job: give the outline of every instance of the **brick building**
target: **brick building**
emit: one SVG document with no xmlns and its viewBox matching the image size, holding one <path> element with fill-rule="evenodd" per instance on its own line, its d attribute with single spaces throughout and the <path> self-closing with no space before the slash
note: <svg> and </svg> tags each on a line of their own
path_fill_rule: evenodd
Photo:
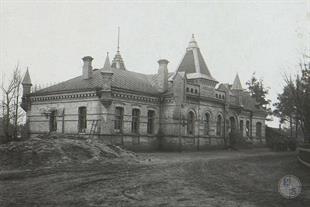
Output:
<svg viewBox="0 0 310 207">
<path fill-rule="evenodd" d="M 211 74 L 209 69 L 193 36 L 176 71 L 168 74 L 168 61 L 164 59 L 159 60 L 158 72 L 152 75 L 137 73 L 127 69 L 121 56 L 119 48 L 111 64 L 108 55 L 103 67 L 99 69 L 93 69 L 92 63 L 93 59 L 90 55 L 83 58 L 82 75 L 38 91 L 31 91 L 32 86 L 28 70 L 23 81 L 23 101 L 22 106 L 27 113 L 27 118 L 32 136 L 44 133 L 54 132 L 69 134 L 78 134 L 90 137 L 98 137 L 109 143 L 118 144 L 130 149 L 139 150 L 154 150 L 160 147 L 167 150 L 185 149 L 194 150 L 203 149 L 218 146 L 223 146 L 227 141 L 229 132 L 233 130 L 239 130 L 243 136 L 255 143 L 265 143 L 265 122 L 266 112 L 262 109 L 257 107 L 254 99 L 243 89 L 239 78 L 237 74 L 232 84 L 219 83 Z"/>
</svg>

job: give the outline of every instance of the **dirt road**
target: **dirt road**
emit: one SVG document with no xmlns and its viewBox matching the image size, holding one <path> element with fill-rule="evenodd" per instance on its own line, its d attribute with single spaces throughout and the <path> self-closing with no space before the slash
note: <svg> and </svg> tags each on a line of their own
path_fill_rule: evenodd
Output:
<svg viewBox="0 0 310 207">
<path fill-rule="evenodd" d="M 56 168 L 51 168 L 23 171 L 0 172 L 0 206 L 310 206 L 310 189 L 305 187 L 300 195 L 296 199 L 288 200 L 279 195 L 277 191 L 278 180 L 284 175 L 291 174 L 298 176 L 304 186 L 310 186 L 310 170 L 297 163 L 295 153 L 275 153 L 260 149 L 261 150 L 200 152 L 190 153 L 162 153 L 138 154 L 142 161 L 128 163 L 120 161 L 112 161 L 108 163 L 77 164 Z"/>
</svg>

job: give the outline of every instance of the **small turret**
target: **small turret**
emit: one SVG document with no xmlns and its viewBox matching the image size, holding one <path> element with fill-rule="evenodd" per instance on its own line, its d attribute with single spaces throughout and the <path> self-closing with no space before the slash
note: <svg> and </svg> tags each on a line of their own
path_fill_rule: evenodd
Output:
<svg viewBox="0 0 310 207">
<path fill-rule="evenodd" d="M 108 53 L 107 54 L 104 66 L 101 71 L 100 73 L 102 78 L 102 82 L 100 91 L 97 92 L 101 102 L 104 106 L 108 107 L 111 103 L 112 102 L 111 95 L 111 89 L 113 73 L 110 62 L 109 58 Z"/>
<path fill-rule="evenodd" d="M 233 90 L 242 91 L 243 90 L 240 79 L 238 73 L 237 73 L 232 86 L 231 89 Z"/>
<path fill-rule="evenodd" d="M 25 96 L 31 93 L 31 85 L 32 87 L 31 79 L 29 74 L 28 67 L 22 82 L 23 90 L 23 96 Z"/>
<path fill-rule="evenodd" d="M 242 93 L 243 89 L 241 83 L 238 73 L 237 73 L 232 86 L 231 89 L 232 93 L 237 97 L 238 104 L 241 106 L 243 106 L 242 97 Z"/>
<path fill-rule="evenodd" d="M 23 92 L 21 107 L 26 111 L 27 111 L 30 106 L 30 100 L 28 96 L 31 92 L 32 82 L 31 84 L 31 79 L 29 74 L 28 67 L 22 82 Z"/>
</svg>

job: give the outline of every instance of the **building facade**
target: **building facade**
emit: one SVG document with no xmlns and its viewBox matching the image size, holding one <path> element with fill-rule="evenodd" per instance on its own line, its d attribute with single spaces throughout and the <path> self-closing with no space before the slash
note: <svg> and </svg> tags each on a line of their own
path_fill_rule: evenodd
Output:
<svg viewBox="0 0 310 207">
<path fill-rule="evenodd" d="M 26 72 L 23 82 L 23 99 L 22 106 L 26 112 L 29 129 L 31 136 L 52 132 L 84 136 L 90 138 L 95 137 L 103 140 L 108 143 L 117 144 L 129 149 L 138 150 L 198 150 L 224 146 L 227 142 L 231 131 L 239 131 L 241 135 L 254 143 L 265 143 L 265 124 L 266 112 L 257 106 L 256 101 L 242 87 L 238 74 L 236 76 L 232 84 L 219 83 L 211 74 L 196 42 L 193 36 L 176 71 L 172 73 L 168 72 L 168 60 L 162 59 L 158 61 L 158 72 L 152 75 L 133 72 L 127 69 L 118 49 L 116 54 L 111 64 L 107 54 L 104 66 L 99 69 L 93 69 L 92 63 L 93 59 L 90 55 L 83 58 L 82 75 L 38 91 L 31 91 L 32 85 L 29 72 Z"/>
</svg>

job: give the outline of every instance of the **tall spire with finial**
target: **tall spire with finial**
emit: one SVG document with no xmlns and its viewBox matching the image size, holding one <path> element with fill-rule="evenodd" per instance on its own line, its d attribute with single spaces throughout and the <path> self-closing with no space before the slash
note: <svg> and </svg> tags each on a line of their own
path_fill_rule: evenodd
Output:
<svg viewBox="0 0 310 207">
<path fill-rule="evenodd" d="M 112 63 L 111 67 L 117 69 L 126 70 L 125 65 L 120 53 L 120 27 L 118 27 L 118 32 L 117 47 L 117 51 L 115 56 L 112 62 Z"/>
<path fill-rule="evenodd" d="M 120 43 L 120 27 L 118 27 L 118 35 L 117 48 L 117 52 L 120 52 L 120 45 L 119 47 Z"/>
</svg>

